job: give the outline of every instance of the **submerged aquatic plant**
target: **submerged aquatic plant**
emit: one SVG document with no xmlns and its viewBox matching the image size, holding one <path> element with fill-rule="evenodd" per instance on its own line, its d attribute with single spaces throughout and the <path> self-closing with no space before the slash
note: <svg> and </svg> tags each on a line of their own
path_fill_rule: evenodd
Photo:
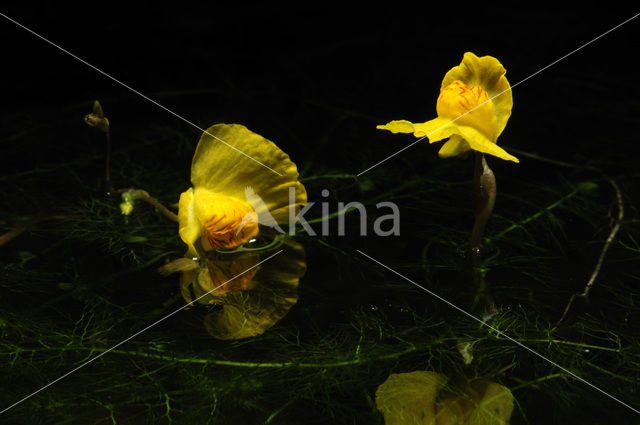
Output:
<svg viewBox="0 0 640 425">
<path fill-rule="evenodd" d="M 181 239 L 189 246 L 187 256 L 197 256 L 196 244 L 199 240 L 202 250 L 233 249 L 246 243 L 258 234 L 261 218 L 268 217 L 271 225 L 289 222 L 295 211 L 306 204 L 307 198 L 305 187 L 298 180 L 297 168 L 287 155 L 272 142 L 239 124 L 217 124 L 206 130 L 201 137 L 191 164 L 191 181 L 194 186 L 181 194 L 179 204 L 179 232 Z"/>
<path fill-rule="evenodd" d="M 467 154 L 471 150 L 490 154 L 506 160 L 519 162 L 519 160 L 496 145 L 497 138 L 502 133 L 511 114 L 513 103 L 510 85 L 505 76 L 506 70 L 496 58 L 489 56 L 478 57 L 470 52 L 466 52 L 459 66 L 454 67 L 446 73 L 443 79 L 436 107 L 438 117 L 423 123 L 415 123 L 405 120 L 396 120 L 376 127 L 396 133 L 412 133 L 417 137 L 428 137 L 430 143 L 449 138 L 439 151 L 439 157 L 449 157 Z"/>
</svg>

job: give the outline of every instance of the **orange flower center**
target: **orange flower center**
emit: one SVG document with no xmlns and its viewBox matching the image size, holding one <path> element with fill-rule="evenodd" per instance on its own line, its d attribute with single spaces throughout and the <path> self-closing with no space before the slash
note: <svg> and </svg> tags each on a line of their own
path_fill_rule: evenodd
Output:
<svg viewBox="0 0 640 425">
<path fill-rule="evenodd" d="M 246 243 L 258 234 L 258 217 L 251 205 L 236 198 L 213 192 L 197 187 L 194 192 L 194 212 L 201 226 L 201 236 L 202 247 L 207 251 L 219 249 L 223 250 L 236 248 Z"/>
<path fill-rule="evenodd" d="M 202 224 L 204 228 L 204 238 L 202 238 L 202 243 L 205 250 L 222 249 L 233 249 L 248 242 L 253 237 L 258 234 L 258 218 L 256 213 L 252 210 L 247 210 L 243 208 L 235 208 L 212 216 Z"/>
<path fill-rule="evenodd" d="M 495 107 L 488 94 L 484 89 L 478 86 L 468 87 L 463 81 L 454 81 L 442 90 L 437 102 L 437 110 L 438 116 L 453 119 L 456 124 L 469 126 L 483 133 L 489 140 L 494 141 L 497 128 L 497 122 L 495 114 Z"/>
</svg>

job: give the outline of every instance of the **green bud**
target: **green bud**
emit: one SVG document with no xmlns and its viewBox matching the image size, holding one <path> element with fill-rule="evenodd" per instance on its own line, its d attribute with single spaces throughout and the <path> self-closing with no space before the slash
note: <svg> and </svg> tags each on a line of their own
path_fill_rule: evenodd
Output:
<svg viewBox="0 0 640 425">
<path fill-rule="evenodd" d="M 96 100 L 94 103 L 92 113 L 88 114 L 84 117 L 85 123 L 90 126 L 96 128 L 101 131 L 105 133 L 109 133 L 109 121 L 104 115 L 102 108 L 99 102 Z"/>
</svg>

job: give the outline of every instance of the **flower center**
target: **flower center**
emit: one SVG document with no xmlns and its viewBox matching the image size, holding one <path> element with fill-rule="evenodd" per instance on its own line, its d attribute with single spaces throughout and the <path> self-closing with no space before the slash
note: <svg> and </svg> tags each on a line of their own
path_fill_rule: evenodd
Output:
<svg viewBox="0 0 640 425">
<path fill-rule="evenodd" d="M 217 249 L 233 249 L 248 242 L 253 237 L 258 234 L 258 216 L 248 203 L 229 196 L 211 192 L 205 189 L 196 188 L 194 198 L 195 213 L 203 229 L 201 241 L 203 247 L 206 251 Z"/>
<path fill-rule="evenodd" d="M 479 86 L 469 87 L 462 81 L 455 81 L 442 90 L 437 102 L 437 110 L 438 116 L 447 118 L 454 119 L 456 124 L 470 126 L 481 132 L 489 139 L 495 142 L 495 136 L 497 128 L 497 122 L 495 114 L 495 107 L 487 92 Z"/>
<path fill-rule="evenodd" d="M 233 249 L 247 242 L 258 233 L 258 218 L 255 212 L 240 208 L 226 211 L 219 214 L 215 214 L 203 223 L 205 237 L 203 240 L 203 246 L 206 250 L 219 249 Z"/>
</svg>

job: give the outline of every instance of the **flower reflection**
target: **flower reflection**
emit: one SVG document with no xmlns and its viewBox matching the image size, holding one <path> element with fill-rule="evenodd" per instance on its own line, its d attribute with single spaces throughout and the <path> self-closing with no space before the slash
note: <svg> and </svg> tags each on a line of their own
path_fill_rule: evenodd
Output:
<svg viewBox="0 0 640 425">
<path fill-rule="evenodd" d="M 258 270 L 259 254 L 251 252 L 239 252 L 231 254 L 222 254 L 214 250 L 201 260 L 201 267 L 189 272 L 183 272 L 180 280 L 181 293 L 186 301 L 191 302 L 195 300 L 200 304 L 208 304 L 221 303 L 230 291 L 245 290 L 252 288 L 256 284 L 252 281 Z"/>
<path fill-rule="evenodd" d="M 276 249 L 251 250 L 232 252 L 210 251 L 197 269 L 183 271 L 181 277 L 181 292 L 186 301 L 213 306 L 215 310 L 205 315 L 204 324 L 207 332 L 217 339 L 225 340 L 246 338 L 262 334 L 285 316 L 298 299 L 297 290 L 299 280 L 306 271 L 305 251 L 301 245 L 289 238 L 281 237 L 279 249 L 283 251 L 271 259 L 256 267 L 261 260 L 274 253 Z"/>
</svg>

